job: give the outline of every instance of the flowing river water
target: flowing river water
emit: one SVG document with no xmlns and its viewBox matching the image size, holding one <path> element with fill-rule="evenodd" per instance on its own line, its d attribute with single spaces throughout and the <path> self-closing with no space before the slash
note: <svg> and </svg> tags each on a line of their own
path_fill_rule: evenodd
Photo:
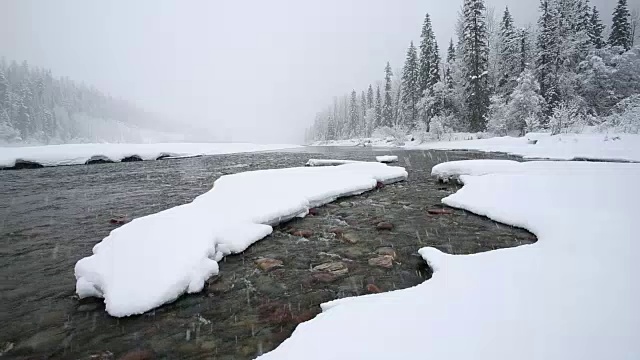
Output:
<svg viewBox="0 0 640 360">
<path fill-rule="evenodd" d="M 412 287 L 428 279 L 432 273 L 416 252 L 420 247 L 433 246 L 448 253 L 468 254 L 535 242 L 535 237 L 526 231 L 503 225 L 458 209 L 444 209 L 439 200 L 459 189 L 457 184 L 440 184 L 430 176 L 431 167 L 444 161 L 479 158 L 510 158 L 504 155 L 463 152 L 385 150 L 366 148 L 304 148 L 296 150 L 139 162 L 54 167 L 0 172 L 0 358 L 24 359 L 249 359 L 274 348 L 288 337 L 298 323 L 311 319 L 320 312 L 319 304 L 337 298 Z M 312 215 L 277 226 L 272 234 L 240 254 L 227 257 L 220 265 L 220 274 L 210 279 L 201 293 L 182 296 L 176 301 L 143 315 L 118 319 L 108 316 L 101 299 L 76 299 L 73 266 L 115 227 L 109 221 L 118 215 L 132 219 L 188 202 L 210 189 L 215 179 L 226 174 L 259 169 L 303 166 L 309 158 L 336 158 L 373 161 L 375 155 L 399 155 L 399 165 L 407 168 L 409 179 L 362 195 L 343 199 L 315 210 Z M 266 271 L 255 262 L 261 258 L 270 259 L 271 263 L 280 265 Z M 393 229 L 380 229 L 380 222 L 390 223 Z"/>
</svg>

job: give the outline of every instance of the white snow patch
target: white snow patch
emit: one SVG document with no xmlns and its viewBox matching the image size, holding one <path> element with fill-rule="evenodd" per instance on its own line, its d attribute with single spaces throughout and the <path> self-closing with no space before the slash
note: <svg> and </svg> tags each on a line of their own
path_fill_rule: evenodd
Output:
<svg viewBox="0 0 640 360">
<path fill-rule="evenodd" d="M 376 161 L 384 163 L 388 163 L 397 162 L 398 160 L 398 156 L 386 155 L 388 156 L 378 156 L 376 157 Z"/>
<path fill-rule="evenodd" d="M 597 160 L 630 161 L 640 162 L 640 135 L 630 134 L 594 134 L 590 133 L 578 134 L 568 134 L 552 135 L 544 133 L 531 133 L 519 138 L 507 137 L 458 141 L 425 143 L 418 145 L 409 145 L 404 147 L 408 149 L 437 150 L 474 150 L 486 152 L 501 152 L 521 156 L 528 159 L 543 159 L 566 160 L 580 159 Z M 538 140 L 534 145 L 531 140 Z"/>
<path fill-rule="evenodd" d="M 89 296 L 104 297 L 107 311 L 110 315 L 119 317 L 142 313 L 174 300 L 182 294 L 201 291 L 207 278 L 219 272 L 218 263 L 225 255 L 244 251 L 247 247 L 271 233 L 271 225 L 307 214 L 309 208 L 325 204 L 343 196 L 358 194 L 375 188 L 378 181 L 387 183 L 406 179 L 407 173 L 404 168 L 371 162 L 359 162 L 335 167 L 311 168 L 295 168 L 246 172 L 224 176 L 215 181 L 213 189 L 198 197 L 193 202 L 137 219 L 113 231 L 92 249 L 94 254 L 77 262 L 75 272 L 77 282 L 76 291 L 81 298 Z"/>
<path fill-rule="evenodd" d="M 208 155 L 265 151 L 300 147 L 298 145 L 278 144 L 267 145 L 243 143 L 161 143 L 157 144 L 73 144 L 38 146 L 20 147 L 0 147 L 0 167 L 14 167 L 17 161 L 34 162 L 44 166 L 51 166 L 84 164 L 91 160 L 105 160 L 118 162 L 127 157 L 136 156 L 144 160 L 155 160 L 161 157 L 179 158 Z"/>
<path fill-rule="evenodd" d="M 640 355 L 640 310 L 640 283 L 634 278 L 640 271 L 640 253 L 638 209 L 640 202 L 640 164 L 572 162 L 501 162 L 467 161 L 441 165 L 434 173 L 441 175 L 463 174 L 464 188 L 442 201 L 448 205 L 466 209 L 504 223 L 526 228 L 536 234 L 539 240 L 536 244 L 470 255 L 447 255 L 433 248 L 420 248 L 420 253 L 435 271 L 432 279 L 412 288 L 392 292 L 338 300 L 323 305 L 324 312 L 311 321 L 300 324 L 290 338 L 260 359 L 462 359 L 637 359 Z"/>
</svg>

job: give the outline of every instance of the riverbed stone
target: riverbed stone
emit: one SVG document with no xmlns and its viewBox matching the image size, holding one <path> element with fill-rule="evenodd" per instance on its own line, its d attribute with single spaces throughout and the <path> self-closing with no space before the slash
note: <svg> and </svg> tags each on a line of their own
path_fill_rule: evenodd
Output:
<svg viewBox="0 0 640 360">
<path fill-rule="evenodd" d="M 372 266 L 380 267 L 389 269 L 393 267 L 393 257 L 389 255 L 382 255 L 377 257 L 369 259 L 368 262 L 369 265 Z"/>
<path fill-rule="evenodd" d="M 297 230 L 292 234 L 295 236 L 306 238 L 310 238 L 313 234 L 314 233 L 310 230 L 306 229 L 301 229 L 303 230 Z"/>
<path fill-rule="evenodd" d="M 355 233 L 349 232 L 342 234 L 342 239 L 347 242 L 351 244 L 354 244 L 359 242 L 360 240 L 358 236 Z"/>
<path fill-rule="evenodd" d="M 393 248 L 387 247 L 377 248 L 376 253 L 379 255 L 385 256 L 390 256 L 395 260 L 397 256 L 396 252 Z"/>
<path fill-rule="evenodd" d="M 122 356 L 117 359 L 119 360 L 151 360 L 156 359 L 155 355 L 152 351 L 148 350 L 138 349 L 139 350 L 135 350 L 128 352 Z"/>
<path fill-rule="evenodd" d="M 377 230 L 386 231 L 384 230 L 388 231 L 393 230 L 394 226 L 393 224 L 389 222 L 383 221 L 384 222 L 379 222 L 376 226 Z"/>
<path fill-rule="evenodd" d="M 442 208 L 432 208 L 427 210 L 427 213 L 431 215 L 449 215 L 453 214 L 453 211 L 448 209 Z"/>
<path fill-rule="evenodd" d="M 256 260 L 255 261 L 256 265 L 262 270 L 266 272 L 271 270 L 275 268 L 282 267 L 283 265 L 283 261 L 277 259 L 269 258 L 260 258 Z"/>
<path fill-rule="evenodd" d="M 374 284 L 368 284 L 366 287 L 366 291 L 371 294 L 377 293 L 381 293 L 382 291 L 379 287 Z"/>
<path fill-rule="evenodd" d="M 345 263 L 341 261 L 335 261 L 333 262 L 329 262 L 318 265 L 312 268 L 313 271 L 324 272 L 339 276 L 347 274 L 349 270 Z"/>
</svg>

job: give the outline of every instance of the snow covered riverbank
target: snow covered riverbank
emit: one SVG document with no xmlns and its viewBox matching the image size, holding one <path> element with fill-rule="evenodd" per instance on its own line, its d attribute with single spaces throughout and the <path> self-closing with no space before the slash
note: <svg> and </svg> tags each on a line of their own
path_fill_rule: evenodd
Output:
<svg viewBox="0 0 640 360">
<path fill-rule="evenodd" d="M 501 152 L 519 156 L 529 159 L 580 160 L 599 160 L 640 162 L 640 135 L 634 134 L 610 134 L 592 133 L 551 135 L 547 133 L 530 133 L 523 137 L 498 137 L 478 139 L 474 134 L 451 134 L 451 141 L 422 142 L 416 141 L 408 141 L 402 146 L 397 147 L 412 150 L 470 150 L 486 152 Z M 393 141 L 381 139 L 369 139 L 359 140 L 355 139 L 313 143 L 313 146 L 356 146 L 393 147 Z"/>
<path fill-rule="evenodd" d="M 640 331 L 640 311 L 636 308 L 640 298 L 640 285 L 633 277 L 639 270 L 640 246 L 636 240 L 640 228 L 635 215 L 640 198 L 637 183 L 640 178 L 640 164 L 565 162 L 464 161 L 437 165 L 432 174 L 439 176 L 460 176 L 464 188 L 443 200 L 444 204 L 465 209 L 504 223 L 525 228 L 537 235 L 539 241 L 532 245 L 463 256 L 447 255 L 434 248 L 422 248 L 419 252 L 434 270 L 433 278 L 413 288 L 386 293 L 338 300 L 323 305 L 324 313 L 298 327 L 290 339 L 259 359 L 385 359 L 389 358 L 482 359 L 553 359 L 584 358 L 636 359 L 640 351 L 637 335 Z"/>
<path fill-rule="evenodd" d="M 309 208 L 322 205 L 343 196 L 356 195 L 375 188 L 378 182 L 390 183 L 406 179 L 407 173 L 404 168 L 371 162 L 361 162 L 334 167 L 310 168 L 293 168 L 247 172 L 224 176 L 216 181 L 212 190 L 196 198 L 193 202 L 137 219 L 115 230 L 93 248 L 93 255 L 80 260 L 76 265 L 77 292 L 80 297 L 104 297 L 107 313 L 119 317 L 142 313 L 174 300 L 185 292 L 198 292 L 203 288 L 205 280 L 219 271 L 218 262 L 226 255 L 243 251 L 250 245 L 271 233 L 273 225 L 297 216 L 305 216 Z"/>
<path fill-rule="evenodd" d="M 30 163 L 45 166 L 74 165 L 96 161 L 119 162 L 127 159 L 144 160 L 154 160 L 167 157 L 183 157 L 263 151 L 294 148 L 299 147 L 298 145 L 282 144 L 271 144 L 267 145 L 244 143 L 169 143 L 147 144 L 72 144 L 22 147 L 0 147 L 0 167 L 13 167 L 21 163 Z"/>
</svg>

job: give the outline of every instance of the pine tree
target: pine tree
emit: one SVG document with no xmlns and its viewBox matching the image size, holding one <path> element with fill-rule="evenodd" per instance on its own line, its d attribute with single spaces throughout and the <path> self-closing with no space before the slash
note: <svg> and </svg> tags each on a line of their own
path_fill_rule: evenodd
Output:
<svg viewBox="0 0 640 360">
<path fill-rule="evenodd" d="M 439 61 L 434 64 L 434 55 L 436 52 L 436 48 L 435 37 L 429 14 L 426 14 L 422 29 L 420 46 L 419 67 L 418 82 L 419 80 L 418 92 L 422 96 L 428 89 L 430 93 L 434 84 L 433 79 L 434 66 L 437 69 Z"/>
<path fill-rule="evenodd" d="M 384 98 L 384 102 L 382 110 L 382 116 L 383 126 L 391 127 L 393 124 L 394 115 L 393 112 L 392 87 L 392 82 L 393 72 L 388 61 L 385 68 L 385 77 Z"/>
<path fill-rule="evenodd" d="M 401 98 L 403 109 L 404 123 L 407 127 L 411 128 L 416 125 L 418 114 L 418 102 L 420 98 L 418 78 L 418 62 L 416 49 L 412 41 L 407 51 L 407 52 L 402 74 L 402 93 Z"/>
<path fill-rule="evenodd" d="M 365 136 L 367 131 L 368 125 L 367 123 L 366 125 L 367 102 L 366 97 L 364 90 L 363 92 L 362 90 L 360 98 L 359 129 L 359 136 Z"/>
<path fill-rule="evenodd" d="M 609 37 L 609 45 L 614 46 L 619 46 L 627 50 L 629 50 L 631 46 L 631 26 L 629 20 L 630 14 L 628 9 L 626 0 L 619 0 L 613 14 L 611 31 Z"/>
<path fill-rule="evenodd" d="M 380 127 L 382 124 L 382 100 L 381 96 L 380 87 L 378 84 L 376 88 L 375 109 L 375 114 L 374 129 Z"/>
<path fill-rule="evenodd" d="M 374 94 L 373 90 L 372 85 L 369 85 L 367 92 L 367 109 L 373 108 L 374 106 Z"/>
<path fill-rule="evenodd" d="M 519 37 L 519 69 L 520 73 L 526 70 L 529 64 L 529 60 L 531 56 L 530 53 L 531 51 L 529 41 L 529 35 L 528 30 L 524 28 L 520 30 Z"/>
<path fill-rule="evenodd" d="M 469 131 L 479 132 L 485 130 L 489 103 L 488 75 L 487 71 L 488 67 L 488 42 L 485 18 L 485 6 L 483 0 L 465 0 L 463 7 L 464 24 L 463 35 L 463 62 L 465 101 L 467 108 L 467 123 Z"/>
<path fill-rule="evenodd" d="M 500 31 L 498 43 L 498 68 L 497 66 L 499 80 L 498 81 L 498 94 L 502 96 L 509 95 L 517 83 L 517 79 L 521 65 L 520 40 L 517 34 L 512 17 L 507 6 L 504 12 L 503 17 L 500 23 Z"/>
<path fill-rule="evenodd" d="M 596 49 L 600 49 L 604 47 L 605 43 L 603 40 L 603 32 L 605 27 L 602 23 L 599 17 L 599 13 L 596 6 L 594 6 L 591 14 L 589 30 L 589 37 L 592 44 Z"/>
<path fill-rule="evenodd" d="M 359 121 L 359 117 L 357 99 L 357 95 L 354 89 L 351 94 L 349 105 L 349 126 L 346 133 L 346 138 L 356 137 L 357 135 Z"/>
<path fill-rule="evenodd" d="M 540 94 L 544 97 L 547 107 L 545 110 L 545 115 L 550 115 L 559 100 L 557 69 L 557 59 L 560 52 L 560 44 L 557 36 L 558 34 L 557 22 L 558 16 L 549 0 L 541 0 L 540 11 L 541 9 L 541 15 L 538 21 L 538 32 L 537 47 L 538 55 L 536 63 L 536 73 L 540 88 Z M 541 125 L 545 126 L 545 120 Z"/>
<path fill-rule="evenodd" d="M 434 39 L 433 47 L 433 51 L 432 55 L 430 73 L 429 72 L 428 88 L 432 93 L 434 85 L 441 81 L 440 66 L 441 62 L 441 58 L 439 52 L 439 48 L 437 43 Z"/>
<path fill-rule="evenodd" d="M 453 88 L 452 66 L 455 61 L 456 57 L 455 48 L 454 43 L 452 38 L 447 51 L 446 66 L 444 81 L 448 88 Z"/>
</svg>

